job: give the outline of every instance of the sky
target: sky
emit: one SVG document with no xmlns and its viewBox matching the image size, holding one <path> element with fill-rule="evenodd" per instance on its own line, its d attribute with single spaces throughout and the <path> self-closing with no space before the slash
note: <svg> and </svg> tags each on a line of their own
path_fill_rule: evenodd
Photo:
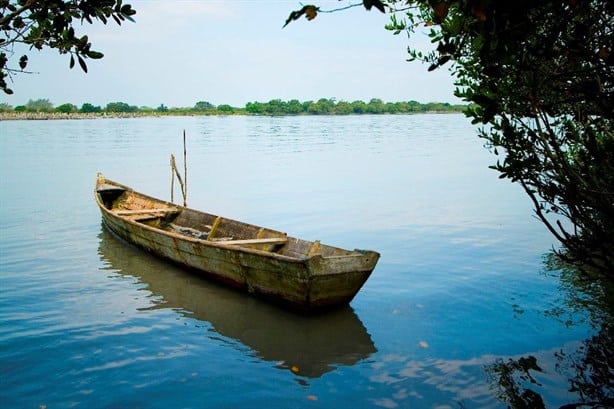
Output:
<svg viewBox="0 0 614 409">
<path fill-rule="evenodd" d="M 199 101 L 243 107 L 250 101 L 266 102 L 274 99 L 307 101 L 328 98 L 346 101 L 380 99 L 386 102 L 408 101 L 461 103 L 453 94 L 453 80 L 446 68 L 427 73 L 427 66 L 418 62 L 407 62 L 409 40 L 406 34 L 394 35 L 383 28 L 391 17 L 373 9 L 367 12 L 362 6 L 332 13 L 320 13 L 312 22 L 302 18 L 282 28 L 289 13 L 302 7 L 300 1 L 276 0 L 124 0 L 136 10 L 135 23 L 126 22 L 119 26 L 113 22 L 75 27 L 77 33 L 88 34 L 93 50 L 104 52 L 102 60 L 88 60 L 88 74 L 83 73 L 77 64 L 71 71 L 68 55 L 59 55 L 55 50 L 29 50 L 29 69 L 37 73 L 16 75 L 9 85 L 14 91 L 13 95 L 0 94 L 0 101 L 15 106 L 40 98 L 48 99 L 57 106 L 63 103 L 105 105 L 110 102 L 123 102 L 138 106 L 190 107 Z M 312 0 L 324 10 L 340 8 L 361 0 Z M 428 39 L 424 36 L 413 40 L 428 46 Z"/>
</svg>

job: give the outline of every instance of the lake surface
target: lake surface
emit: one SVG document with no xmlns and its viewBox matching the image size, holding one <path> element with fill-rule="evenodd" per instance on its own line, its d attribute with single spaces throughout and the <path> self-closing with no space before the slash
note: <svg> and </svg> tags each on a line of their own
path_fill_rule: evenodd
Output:
<svg viewBox="0 0 614 409">
<path fill-rule="evenodd" d="M 488 167 L 494 160 L 463 115 L 411 115 L 404 116 L 288 117 L 184 117 L 58 121 L 0 121 L 0 406 L 4 408 L 252 408 L 261 407 L 505 408 L 495 397 L 484 367 L 494 361 L 530 355 L 538 357 L 543 371 L 538 377 L 547 406 L 559 406 L 573 399 L 565 379 L 555 371 L 554 351 L 572 350 L 592 333 L 586 325 L 567 326 L 545 312 L 561 306 L 557 279 L 544 274 L 543 257 L 554 245 L 553 238 L 533 216 L 529 200 L 519 187 L 502 180 Z M 92 195 L 97 172 L 155 197 L 170 198 L 170 153 L 182 162 L 182 131 L 187 132 L 188 172 L 188 206 L 284 231 L 290 235 L 346 248 L 367 248 L 381 252 L 381 259 L 371 277 L 349 306 L 316 318 L 295 315 L 256 299 L 230 291 L 168 265 L 116 240 L 103 229 Z"/>
</svg>

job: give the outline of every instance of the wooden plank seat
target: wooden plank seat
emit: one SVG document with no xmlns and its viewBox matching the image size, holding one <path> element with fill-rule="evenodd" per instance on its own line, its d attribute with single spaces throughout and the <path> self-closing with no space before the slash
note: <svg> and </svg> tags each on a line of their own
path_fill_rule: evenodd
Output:
<svg viewBox="0 0 614 409">
<path fill-rule="evenodd" d="M 227 245 L 236 246 L 248 245 L 267 244 L 283 244 L 287 243 L 287 238 L 283 237 L 272 237 L 270 238 L 243 239 L 233 240 L 216 240 L 216 243 Z"/>
<path fill-rule="evenodd" d="M 158 213 L 171 214 L 180 212 L 180 210 L 175 208 L 153 208 L 151 209 L 130 209 L 112 210 L 112 212 L 116 214 L 121 216 L 130 215 L 151 214 Z"/>
<path fill-rule="evenodd" d="M 112 211 L 118 215 L 133 221 L 141 222 L 165 217 L 176 214 L 177 214 L 181 211 L 175 208 L 154 208 L 154 209 L 114 210 Z"/>
</svg>

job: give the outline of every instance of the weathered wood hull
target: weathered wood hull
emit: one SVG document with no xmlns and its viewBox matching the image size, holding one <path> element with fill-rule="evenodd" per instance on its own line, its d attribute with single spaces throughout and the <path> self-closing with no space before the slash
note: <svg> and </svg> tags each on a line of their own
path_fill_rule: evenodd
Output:
<svg viewBox="0 0 614 409">
<path fill-rule="evenodd" d="M 363 250 L 350 251 L 288 236 L 282 232 L 237 221 L 183 207 L 138 193 L 128 187 L 106 179 L 99 174 L 96 185 L 95 196 L 105 226 L 118 237 L 151 253 L 198 272 L 210 278 L 241 290 L 308 312 L 318 311 L 349 303 L 369 277 L 379 258 L 378 252 Z"/>
</svg>

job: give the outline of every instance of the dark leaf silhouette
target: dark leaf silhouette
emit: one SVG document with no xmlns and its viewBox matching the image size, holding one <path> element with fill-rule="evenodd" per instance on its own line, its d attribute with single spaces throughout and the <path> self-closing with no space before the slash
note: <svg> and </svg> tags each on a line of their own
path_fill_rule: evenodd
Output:
<svg viewBox="0 0 614 409">
<path fill-rule="evenodd" d="M 298 20 L 301 16 L 305 15 L 308 20 L 313 20 L 317 15 L 318 10 L 319 12 L 319 7 L 312 5 L 306 5 L 299 10 L 292 11 L 286 21 L 283 27 L 287 26 L 291 21 Z"/>
<path fill-rule="evenodd" d="M 369 10 L 373 7 L 377 8 L 379 10 L 383 13 L 385 13 L 385 9 L 383 3 L 379 0 L 364 0 L 363 3 L 364 7 L 368 10 Z"/>
</svg>

